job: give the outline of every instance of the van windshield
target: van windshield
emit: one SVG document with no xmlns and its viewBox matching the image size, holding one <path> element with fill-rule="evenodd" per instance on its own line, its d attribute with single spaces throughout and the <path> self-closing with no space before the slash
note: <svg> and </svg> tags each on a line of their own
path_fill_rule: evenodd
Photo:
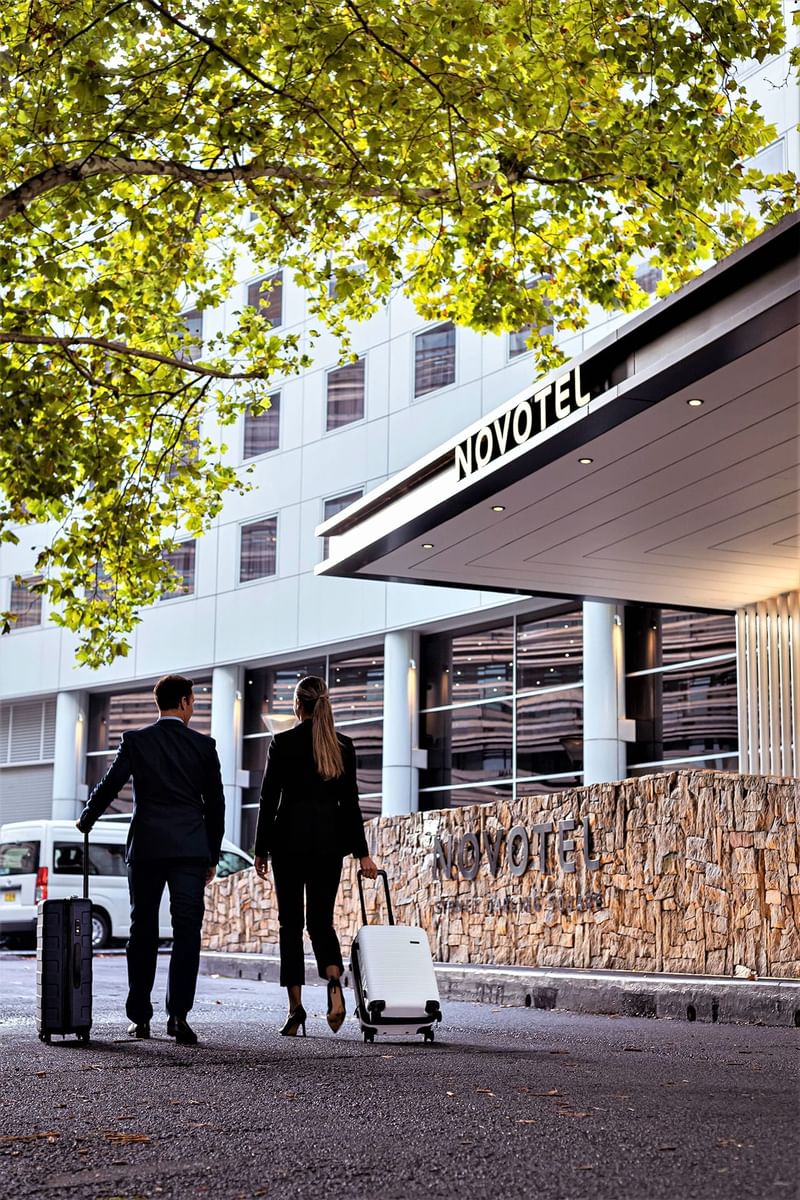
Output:
<svg viewBox="0 0 800 1200">
<path fill-rule="evenodd" d="M 10 842 L 0 843 L 0 876 L 34 874 L 38 872 L 39 864 L 40 844 L 38 840 Z"/>
</svg>

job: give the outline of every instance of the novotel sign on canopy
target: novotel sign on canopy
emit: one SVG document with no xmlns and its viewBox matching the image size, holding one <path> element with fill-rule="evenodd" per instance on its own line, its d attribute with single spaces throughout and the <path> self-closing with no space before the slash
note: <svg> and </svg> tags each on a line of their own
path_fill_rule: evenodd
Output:
<svg viewBox="0 0 800 1200">
<path fill-rule="evenodd" d="M 583 391 L 579 364 L 574 366 L 520 401 L 462 440 L 455 448 L 457 480 L 461 481 L 487 466 L 505 454 L 535 437 L 589 404 L 592 394 Z"/>
</svg>

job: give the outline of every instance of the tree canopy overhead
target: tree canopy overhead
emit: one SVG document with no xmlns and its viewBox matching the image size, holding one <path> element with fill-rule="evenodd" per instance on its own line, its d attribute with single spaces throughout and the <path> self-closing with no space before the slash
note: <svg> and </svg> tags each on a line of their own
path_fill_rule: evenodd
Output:
<svg viewBox="0 0 800 1200">
<path fill-rule="evenodd" d="M 230 424 L 247 404 L 264 404 L 269 382 L 309 364 L 314 342 L 274 329 L 262 310 L 243 306 L 233 326 L 200 347 L 187 347 L 184 311 L 216 307 L 230 294 L 241 253 L 268 267 L 286 267 L 308 291 L 311 314 L 339 334 L 347 354 L 346 321 L 367 315 L 402 287 L 424 318 L 449 319 L 478 330 L 584 326 L 590 304 L 631 308 L 646 302 L 633 273 L 643 258 L 660 267 L 668 290 L 757 232 L 741 200 L 745 187 L 761 193 L 763 221 L 774 221 L 796 202 L 796 181 L 787 176 L 764 179 L 741 165 L 774 136 L 737 81 L 735 62 L 776 54 L 785 44 L 779 0 L 666 0 L 282 0 L 4 0 L 0 21 L 0 535 L 14 540 L 13 526 L 50 524 L 36 564 L 58 620 L 81 633 L 80 658 L 95 665 L 123 652 L 139 608 L 175 584 L 163 554 L 180 532 L 200 533 L 216 515 L 227 490 L 245 485 L 202 432 L 203 416 Z M 532 335 L 541 365 L 558 354 L 549 338 Z"/>
</svg>

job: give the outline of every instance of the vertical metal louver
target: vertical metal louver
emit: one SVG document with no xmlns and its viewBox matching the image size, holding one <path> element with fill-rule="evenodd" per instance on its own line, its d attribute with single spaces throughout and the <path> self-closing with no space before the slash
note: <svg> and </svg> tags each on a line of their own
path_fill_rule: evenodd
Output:
<svg viewBox="0 0 800 1200">
<path fill-rule="evenodd" d="M 740 767 L 742 772 L 792 777 L 800 776 L 800 591 L 781 595 L 737 611 L 737 665 L 738 671 Z"/>
</svg>

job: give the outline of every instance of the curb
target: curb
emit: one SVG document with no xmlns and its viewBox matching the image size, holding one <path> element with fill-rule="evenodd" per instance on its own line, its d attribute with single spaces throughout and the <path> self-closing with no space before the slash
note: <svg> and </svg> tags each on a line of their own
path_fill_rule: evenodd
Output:
<svg viewBox="0 0 800 1200">
<path fill-rule="evenodd" d="M 617 971 L 459 965 L 435 963 L 435 970 L 442 1001 L 462 1001 L 590 1015 L 605 1015 L 783 1027 L 800 1026 L 800 981 L 787 979 L 756 980 L 690 975 L 638 974 Z M 279 957 L 275 954 L 245 954 L 205 951 L 201 953 L 200 974 L 273 982 L 279 981 Z M 313 980 L 316 974 L 314 959 L 306 959 L 307 977 Z"/>
</svg>

